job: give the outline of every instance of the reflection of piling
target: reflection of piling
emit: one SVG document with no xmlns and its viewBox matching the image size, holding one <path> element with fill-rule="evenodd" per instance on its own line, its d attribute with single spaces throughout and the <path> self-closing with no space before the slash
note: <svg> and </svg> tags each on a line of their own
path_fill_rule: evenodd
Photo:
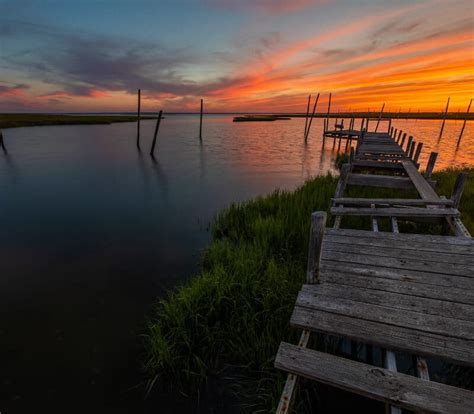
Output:
<svg viewBox="0 0 474 414">
<path fill-rule="evenodd" d="M 4 142 L 3 134 L 1 130 L 0 131 L 0 146 L 5 153 L 7 152 Z"/>
<path fill-rule="evenodd" d="M 448 97 L 446 108 L 445 110 L 443 119 L 439 136 L 438 141 L 438 143 L 441 139 L 443 132 L 447 115 L 448 113 L 449 104 L 450 100 L 450 97 Z"/>
<path fill-rule="evenodd" d="M 202 129 L 203 111 L 203 99 L 201 99 L 200 104 L 200 124 L 199 135 L 199 139 L 202 140 Z"/>
<path fill-rule="evenodd" d="M 142 90 L 138 89 L 138 99 L 137 118 L 137 148 L 140 149 L 140 126 L 141 108 L 141 91 Z"/>
<path fill-rule="evenodd" d="M 156 142 L 158 132 L 162 116 L 162 110 L 160 110 L 159 113 L 155 128 L 154 135 L 150 152 L 150 154 L 153 158 L 154 157 L 154 153 Z"/>
<path fill-rule="evenodd" d="M 472 97 L 471 99 L 467 109 L 466 114 L 462 128 L 458 139 L 456 148 L 458 148 L 460 144 L 467 121 L 467 117 L 470 111 L 470 109 L 472 102 Z"/>
</svg>

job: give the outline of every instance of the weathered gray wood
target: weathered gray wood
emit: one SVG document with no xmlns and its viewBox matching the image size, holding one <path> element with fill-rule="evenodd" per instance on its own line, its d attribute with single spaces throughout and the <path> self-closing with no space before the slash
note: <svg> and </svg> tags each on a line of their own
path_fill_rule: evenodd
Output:
<svg viewBox="0 0 474 414">
<path fill-rule="evenodd" d="M 474 247 L 474 240 L 470 239 L 466 239 L 450 236 L 443 236 L 426 234 L 396 234 L 390 233 L 376 234 L 370 231 L 349 229 L 334 229 L 328 228 L 326 231 L 326 235 L 344 236 L 351 237 L 360 237 L 376 239 L 381 241 L 386 240 L 392 240 L 401 243 L 411 243 L 415 242 L 422 243 L 430 243 L 445 244 L 457 246 L 467 246 L 470 252 Z"/>
<path fill-rule="evenodd" d="M 448 224 L 454 232 L 454 234 L 458 237 L 471 238 L 471 235 L 463 223 L 460 218 L 446 218 L 446 220 Z"/>
<path fill-rule="evenodd" d="M 311 217 L 311 224 L 309 246 L 307 270 L 307 283 L 315 283 L 319 282 L 319 272 L 321 255 L 326 221 L 326 212 L 314 212 Z"/>
<path fill-rule="evenodd" d="M 307 302 L 318 301 L 318 297 L 332 297 L 336 302 L 341 299 L 388 307 L 394 310 L 400 310 L 411 311 L 423 314 L 438 316 L 442 318 L 469 321 L 474 327 L 474 305 L 459 303 L 453 303 L 452 301 L 421 297 L 414 292 L 388 292 L 384 290 L 373 289 L 368 287 L 354 287 L 348 290 L 347 285 L 338 284 L 327 282 L 325 278 L 325 283 L 314 285 L 303 285 L 297 300 L 297 305 L 308 307 Z M 400 288 L 407 284 L 401 281 Z"/>
<path fill-rule="evenodd" d="M 424 208 L 397 208 L 395 207 L 379 208 L 372 209 L 363 207 L 358 208 L 356 207 L 331 207 L 331 213 L 335 215 L 350 216 L 367 216 L 390 217 L 404 217 L 408 218 L 425 217 L 459 217 L 460 213 L 457 209 L 451 208 L 428 209 Z"/>
<path fill-rule="evenodd" d="M 351 173 L 348 178 L 347 184 L 354 185 L 381 187 L 393 188 L 400 189 L 411 189 L 415 187 L 410 178 L 403 177 L 389 176 L 366 174 Z M 340 195 L 336 195 L 337 198 Z"/>
<path fill-rule="evenodd" d="M 412 410 L 421 410 L 440 413 L 461 414 L 473 413 L 474 408 L 474 392 L 434 382 L 425 381 L 405 374 L 392 372 L 386 369 L 380 368 L 321 352 L 302 348 L 282 342 L 275 361 L 275 367 L 317 381 L 371 398 Z"/>
<path fill-rule="evenodd" d="M 140 130 L 141 110 L 141 91 L 142 90 L 138 89 L 138 101 L 137 106 L 138 104 L 137 111 L 137 139 L 136 144 L 138 149 L 140 149 Z"/>
<path fill-rule="evenodd" d="M 420 355 L 440 357 L 450 361 L 464 365 L 474 366 L 474 349 L 472 341 L 452 337 L 448 338 L 446 336 L 390 324 L 368 320 L 363 320 L 345 315 L 296 306 L 291 317 L 290 324 L 294 327 L 332 335 L 346 337 L 353 340 L 380 346 L 384 348 L 402 351 Z"/>
<path fill-rule="evenodd" d="M 439 154 L 435 152 L 431 152 L 430 155 L 424 175 L 424 177 L 428 179 L 431 177 L 436 161 L 438 155 Z"/>
<path fill-rule="evenodd" d="M 462 195 L 465 181 L 467 177 L 467 173 L 463 172 L 459 172 L 457 176 L 453 190 L 451 197 L 451 199 L 453 202 L 454 207 L 457 208 L 459 205 Z"/>
<path fill-rule="evenodd" d="M 383 162 L 385 161 L 362 160 L 359 160 L 355 161 L 355 159 L 352 163 L 353 167 L 367 168 L 371 168 L 397 170 L 404 170 L 402 166 L 397 162 L 399 161 L 394 162 L 389 161 Z"/>
<path fill-rule="evenodd" d="M 335 196 L 338 197 L 342 196 L 343 194 L 349 178 L 352 174 L 350 174 L 350 164 L 343 164 L 341 167 L 340 177 L 337 184 L 335 192 Z"/>
<path fill-rule="evenodd" d="M 472 278 L 467 278 L 409 270 L 401 270 L 381 269 L 375 266 L 370 266 L 343 264 L 338 264 L 323 262 L 321 267 L 322 271 L 322 282 L 329 283 L 351 287 L 358 287 L 416 296 L 424 298 L 447 301 L 451 303 L 459 303 L 463 304 L 474 305 L 474 299 L 473 282 Z"/>
<path fill-rule="evenodd" d="M 345 299 L 341 297 L 336 298 L 319 293 L 311 295 L 301 290 L 298 297 L 296 306 L 312 310 L 316 310 L 341 315 L 347 316 L 364 321 L 371 321 L 389 325 L 413 329 L 420 332 L 440 335 L 447 340 L 454 338 L 467 341 L 474 345 L 474 322 L 459 319 L 442 317 L 440 316 L 400 309 L 396 309 L 389 306 L 372 304 L 349 299 Z"/>
<path fill-rule="evenodd" d="M 448 252 L 443 252 L 435 251 L 433 252 L 407 248 L 403 245 L 381 246 L 370 246 L 367 243 L 361 252 L 362 244 L 351 243 L 352 239 L 345 242 L 335 242 L 327 238 L 325 241 L 325 248 L 329 251 L 343 252 L 368 255 L 383 257 L 402 258 L 409 260 L 418 260 L 426 262 L 433 262 L 433 266 L 437 263 L 450 263 L 454 265 L 461 265 L 474 266 L 474 255 L 468 255 L 452 254 Z"/>
<path fill-rule="evenodd" d="M 386 198 L 359 198 L 342 197 L 338 198 L 332 198 L 334 205 L 343 204 L 347 206 L 352 205 L 368 206 L 372 204 L 379 205 L 389 206 L 393 205 L 416 206 L 436 205 L 445 206 L 453 206 L 453 200 L 441 199 L 434 201 L 429 201 L 421 199 L 404 199 L 392 198 L 394 199 Z"/>
<path fill-rule="evenodd" d="M 336 251 L 326 251 L 324 248 L 321 259 L 334 262 L 366 264 L 374 266 L 412 270 L 416 270 L 423 271 L 474 278 L 474 274 L 472 271 L 472 267 L 468 265 L 462 265 L 454 266 L 450 263 L 445 263 L 437 262 L 435 265 L 433 262 L 412 260 L 405 260 L 401 258 L 381 256 L 361 255 L 350 253 L 351 252 L 344 253 Z"/>
<path fill-rule="evenodd" d="M 162 117 L 162 110 L 160 110 L 158 116 L 154 132 L 154 134 L 151 148 L 150 153 L 151 156 L 154 157 L 154 151 L 155 149 L 157 136 Z"/>
<path fill-rule="evenodd" d="M 420 195 L 424 200 L 434 201 L 438 201 L 439 197 L 432 187 L 427 181 L 419 172 L 415 166 L 411 161 L 407 160 L 403 160 L 401 163 L 410 179 Z"/>
</svg>

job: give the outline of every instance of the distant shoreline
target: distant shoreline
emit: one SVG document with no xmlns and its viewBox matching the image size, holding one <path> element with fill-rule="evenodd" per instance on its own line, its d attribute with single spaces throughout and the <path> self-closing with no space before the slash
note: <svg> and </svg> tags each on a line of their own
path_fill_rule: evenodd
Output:
<svg viewBox="0 0 474 414">
<path fill-rule="evenodd" d="M 108 124 L 122 122 L 136 122 L 136 114 L 119 112 L 115 113 L 106 113 L 65 113 L 61 114 L 27 113 L 4 113 L 0 114 L 0 129 L 34 126 L 102 124 Z M 382 118 L 403 119 L 434 120 L 440 120 L 444 119 L 444 114 L 433 112 L 388 112 L 382 114 Z M 232 115 L 260 116 L 298 118 L 303 118 L 307 115 L 303 113 L 267 113 L 245 112 L 230 112 L 226 113 L 218 112 L 209 113 L 209 112 L 204 115 L 221 115 L 234 116 Z M 376 112 L 343 112 L 329 114 L 330 118 L 346 119 L 353 118 L 378 118 L 380 114 Z M 474 113 L 455 112 L 447 113 L 446 120 L 474 120 Z M 165 115 L 199 115 L 199 113 L 187 112 L 166 112 Z M 152 112 L 142 112 L 142 119 L 151 119 L 156 118 L 156 114 Z M 315 113 L 314 118 L 325 118 L 329 115 L 325 113 Z"/>
</svg>

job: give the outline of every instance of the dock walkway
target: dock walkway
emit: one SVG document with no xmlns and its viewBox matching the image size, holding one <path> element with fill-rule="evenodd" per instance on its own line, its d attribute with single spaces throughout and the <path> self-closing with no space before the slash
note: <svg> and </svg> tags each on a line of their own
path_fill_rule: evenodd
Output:
<svg viewBox="0 0 474 414">
<path fill-rule="evenodd" d="M 298 346 L 282 342 L 274 366 L 289 373 L 278 408 L 278 413 L 289 412 L 298 375 L 384 402 L 392 414 L 401 413 L 401 408 L 416 411 L 448 413 L 474 413 L 474 392 L 431 381 L 426 356 L 463 366 L 474 366 L 474 241 L 462 223 L 458 207 L 466 174 L 459 175 L 450 198 L 440 197 L 433 188 L 435 183 L 430 179 L 436 156 L 432 154 L 424 177 L 418 170 L 418 159 L 422 144 L 414 151 L 415 144 L 412 137 L 404 150 L 400 135 L 391 128 L 390 133 L 362 133 L 350 163 L 343 165 L 331 211 L 335 218 L 333 228 L 326 228 L 326 213 L 313 212 L 310 239 L 307 279 L 297 298 L 290 325 L 303 331 Z M 419 198 L 369 199 L 344 197 L 346 185 L 358 185 L 417 190 Z M 341 339 L 353 359 L 307 349 L 311 332 L 323 333 Z M 450 227 L 454 236 L 441 236 L 399 233 L 398 220 L 444 223 Z M 372 231 L 339 228 L 344 216 L 370 216 Z M 397 372 L 397 359 L 394 351 L 411 356 L 416 363 L 416 377 Z M 372 350 L 373 346 L 382 348 L 384 367 L 373 366 Z M 378 232 L 380 218 L 389 218 L 393 232 Z M 358 344 L 365 348 L 368 356 L 364 362 L 356 361 Z"/>
</svg>

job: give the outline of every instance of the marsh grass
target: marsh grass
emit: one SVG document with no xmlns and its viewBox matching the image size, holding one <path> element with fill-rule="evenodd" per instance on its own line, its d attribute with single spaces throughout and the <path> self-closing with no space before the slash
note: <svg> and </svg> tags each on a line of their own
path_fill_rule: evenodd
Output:
<svg viewBox="0 0 474 414">
<path fill-rule="evenodd" d="M 146 339 L 146 369 L 151 382 L 167 383 L 176 391 L 193 395 L 204 385 L 210 376 L 219 376 L 227 381 L 226 388 L 238 395 L 241 410 L 256 412 L 274 410 L 286 377 L 272 366 L 280 341 L 298 342 L 298 331 L 289 327 L 289 321 L 298 291 L 305 279 L 310 216 L 313 211 L 328 211 L 338 178 L 327 175 L 314 178 L 292 192 L 277 191 L 273 194 L 244 203 L 232 205 L 218 215 L 212 227 L 212 242 L 203 255 L 200 274 L 172 292 L 158 303 L 149 321 Z M 474 170 L 470 170 L 461 205 L 464 223 L 474 233 Z M 409 193 L 381 189 L 349 188 L 347 194 L 360 197 L 413 196 Z M 439 194 L 450 195 L 456 176 L 455 169 L 433 175 L 438 182 Z M 313 401 L 314 386 L 307 385 L 299 388 L 301 394 L 299 411 L 311 410 L 309 401 Z M 334 349 L 336 341 L 317 335 L 312 346 L 318 349 Z M 354 220 L 347 227 L 369 228 L 368 220 Z M 405 231 L 421 231 L 415 225 L 401 223 Z M 442 225 L 434 231 L 443 232 Z"/>
</svg>

